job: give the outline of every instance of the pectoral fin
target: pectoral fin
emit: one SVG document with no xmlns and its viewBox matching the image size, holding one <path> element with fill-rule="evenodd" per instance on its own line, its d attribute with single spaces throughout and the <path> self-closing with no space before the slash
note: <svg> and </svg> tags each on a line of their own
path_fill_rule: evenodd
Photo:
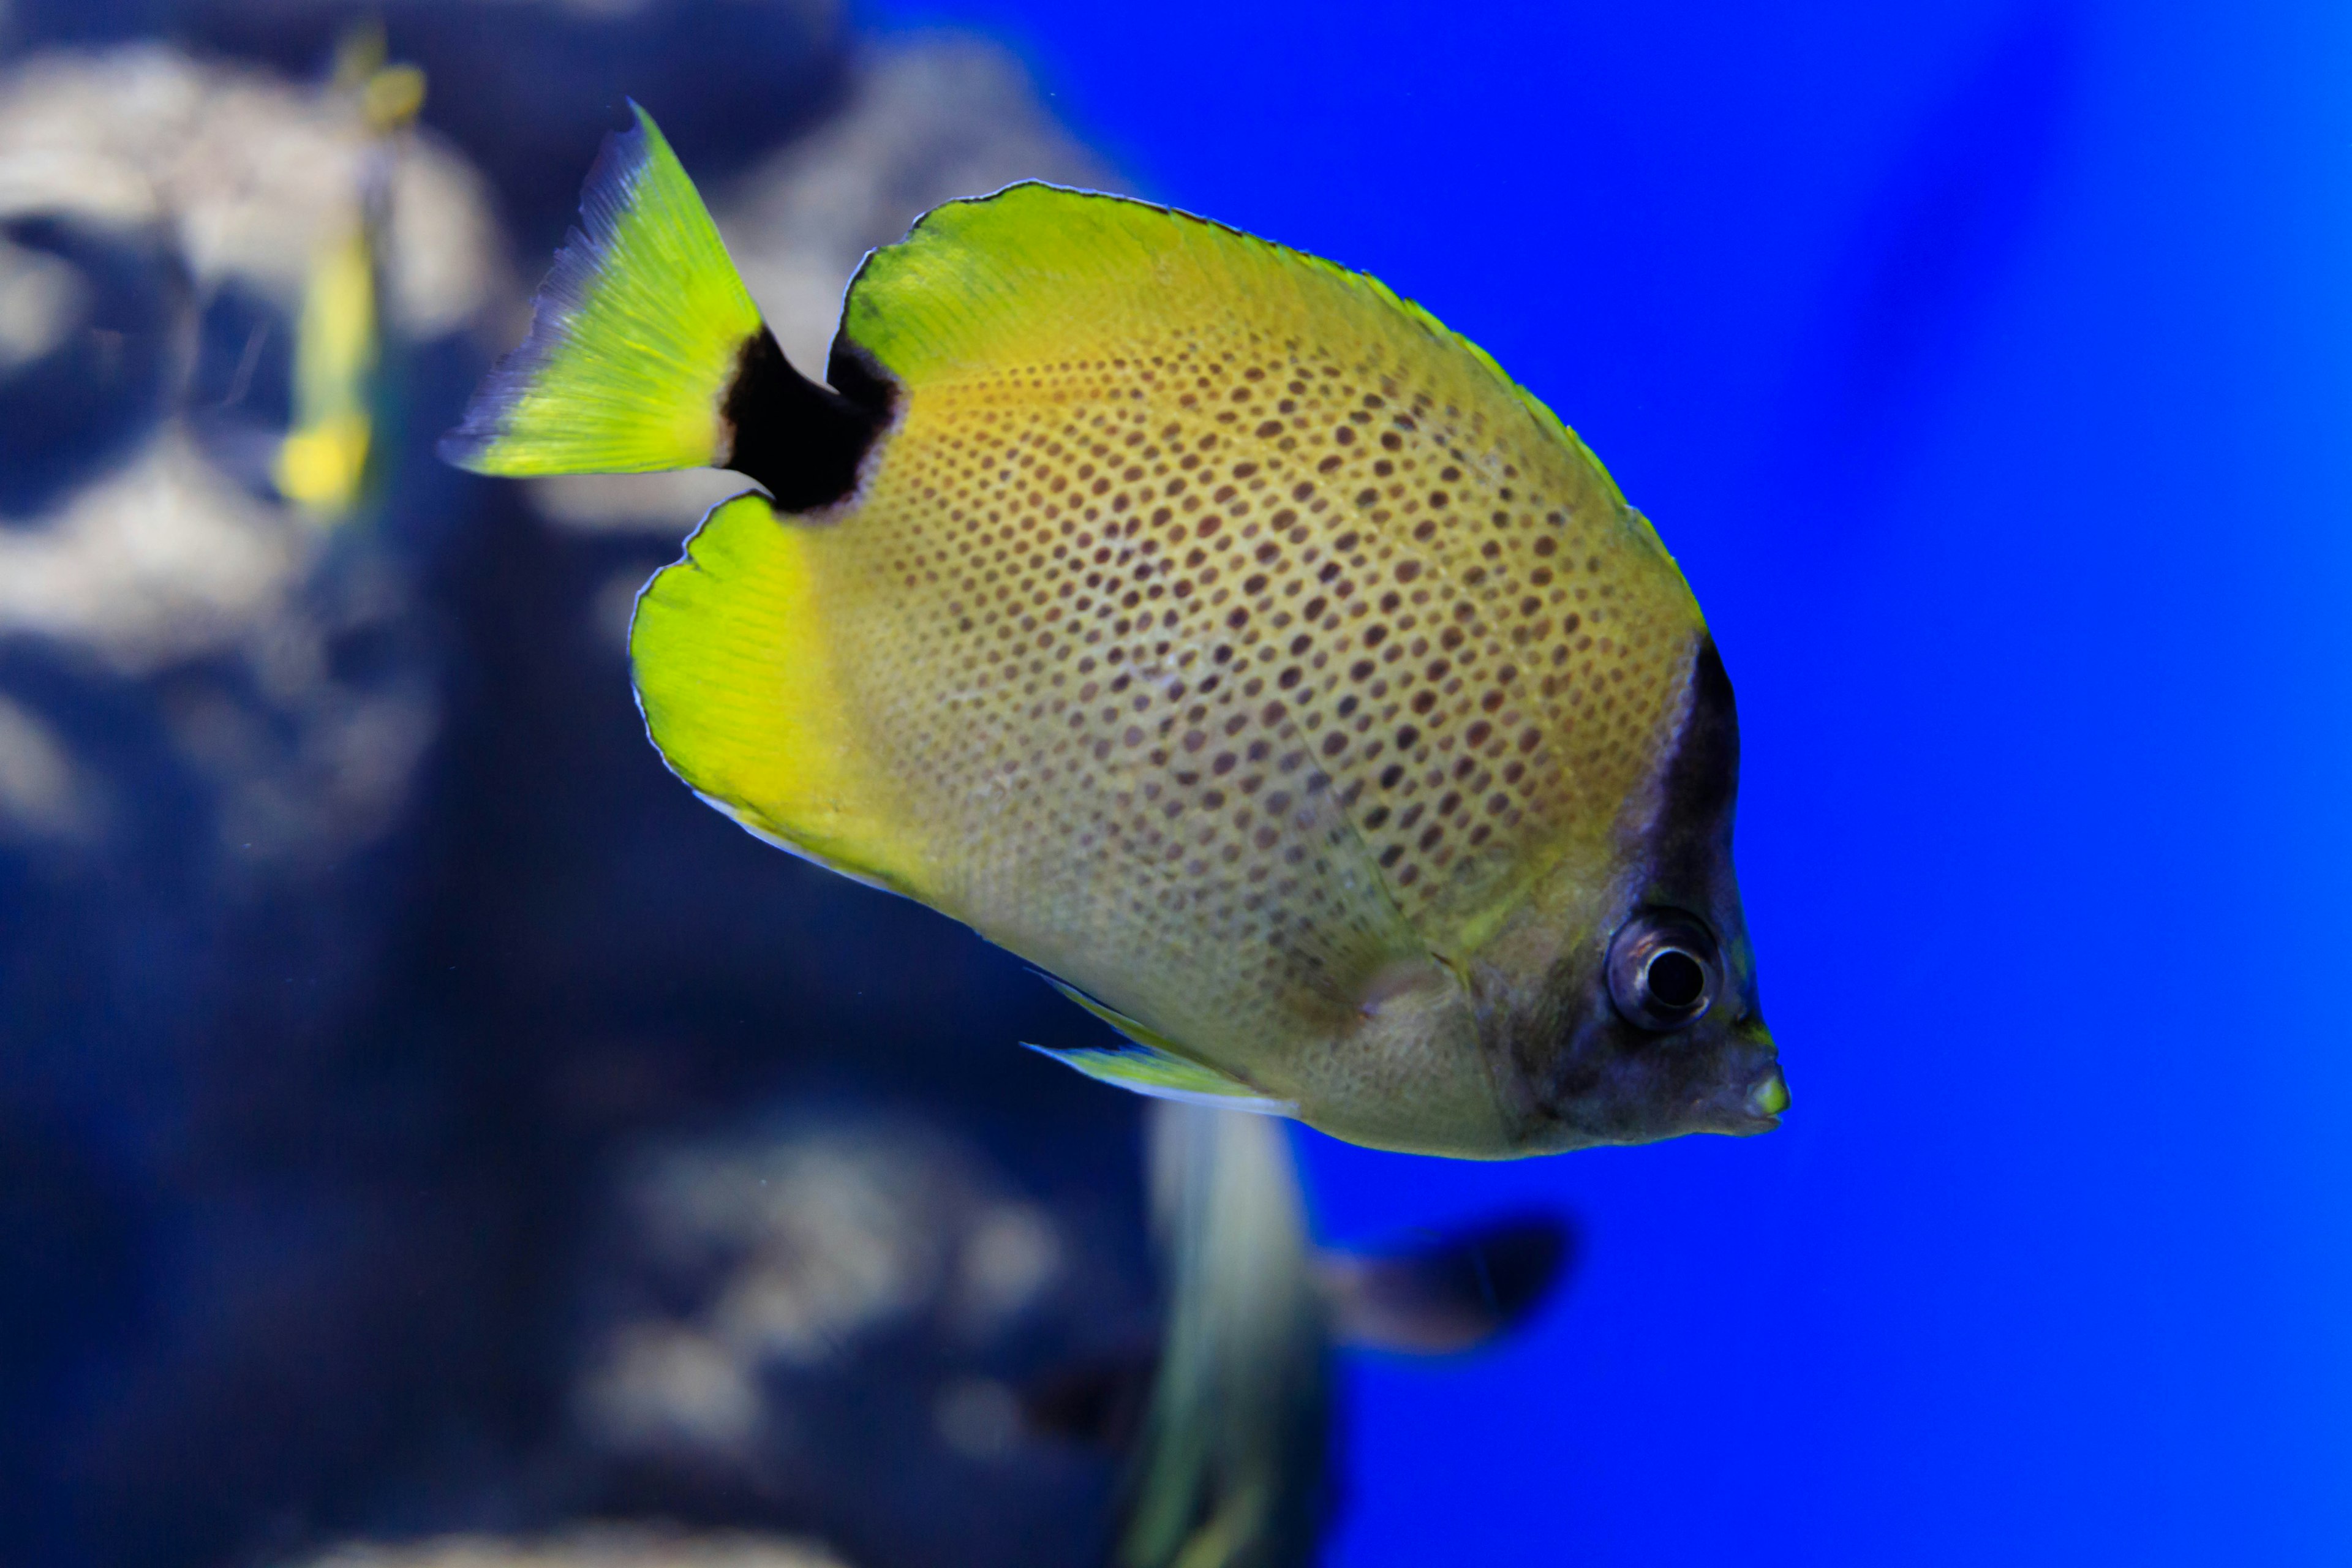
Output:
<svg viewBox="0 0 2352 1568">
<path fill-rule="evenodd" d="M 1296 1103 L 1269 1097 L 1237 1078 L 1193 1059 L 1172 1042 L 1135 1019 L 1048 975 L 1044 977 L 1065 996 L 1119 1031 L 1131 1044 L 1126 1047 L 1055 1049 L 1034 1045 L 1027 1047 L 1099 1080 L 1154 1098 L 1276 1115 L 1295 1115 Z"/>
</svg>

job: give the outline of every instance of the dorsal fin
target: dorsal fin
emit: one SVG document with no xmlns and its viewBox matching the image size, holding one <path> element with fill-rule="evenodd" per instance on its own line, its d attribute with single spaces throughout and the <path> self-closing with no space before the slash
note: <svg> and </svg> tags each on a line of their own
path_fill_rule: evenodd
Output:
<svg viewBox="0 0 2352 1568">
<path fill-rule="evenodd" d="M 984 197 L 948 202 L 922 216 L 903 242 L 871 253 L 849 288 L 833 361 L 838 373 L 861 352 L 894 377 L 916 385 L 1007 365 L 1117 355 L 1131 343 L 1135 322 L 1244 317 L 1276 340 L 1307 336 L 1326 344 L 1354 342 L 1390 363 L 1436 353 L 1463 356 L 1516 398 L 1539 427 L 1578 452 L 1605 479 L 1605 469 L 1548 407 L 1508 377 L 1488 354 L 1373 278 L 1181 211 L 1128 198 L 1026 181 Z"/>
</svg>

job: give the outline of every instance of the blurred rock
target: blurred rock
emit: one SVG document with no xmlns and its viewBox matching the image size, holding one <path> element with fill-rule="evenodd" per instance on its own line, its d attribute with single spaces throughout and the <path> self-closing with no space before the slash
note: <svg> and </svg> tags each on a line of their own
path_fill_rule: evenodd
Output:
<svg viewBox="0 0 2352 1568">
<path fill-rule="evenodd" d="M 75 269 L 59 259 L 11 242 L 0 239 L 0 374 L 43 357 L 55 348 L 87 312 L 89 289 Z"/>
<path fill-rule="evenodd" d="M 245 490 L 202 458 L 177 421 L 168 424 L 137 457 L 24 525 L 0 534 L 0 636 L 36 637 L 83 654 L 122 676 L 145 675 L 173 664 L 236 647 L 257 624 L 284 614 L 292 590 L 320 553 L 324 542 L 297 518 Z"/>
<path fill-rule="evenodd" d="M 310 258 L 356 222 L 364 166 L 377 148 L 352 102 L 240 69 L 202 65 L 157 47 L 37 57 L 0 75 L 0 307 L 11 349 L 0 375 L 0 690 L 26 742 L 6 795 L 18 830 L 73 843 L 81 857 L 130 853 L 99 799 L 156 798 L 156 778 L 122 782 L 79 751 L 77 714 L 43 707 L 84 702 L 89 681 L 115 683 L 118 723 L 164 752 L 192 811 L 174 830 L 190 849 L 209 844 L 215 874 L 244 886 L 257 867 L 286 860 L 314 870 L 377 839 L 400 815 L 439 721 L 438 669 L 429 638 L 419 634 L 411 568 L 389 530 L 338 538 L 275 498 L 261 479 L 283 417 L 246 405 L 263 358 L 282 368 Z M 386 333 L 394 343 L 424 345 L 472 323 L 500 285 L 498 237 L 481 180 L 426 137 L 402 147 L 392 163 L 384 253 Z M 249 320 L 235 348 L 243 374 L 217 374 L 223 346 L 205 329 L 226 308 Z M 35 805 L 42 778 L 72 780 L 72 806 Z M 208 382 L 233 382 L 228 397 L 199 405 L 191 396 Z M 428 475 L 426 492 L 455 488 Z"/>
<path fill-rule="evenodd" d="M 422 1316 L 404 1342 L 386 1254 L 447 1258 L 454 1239 L 376 1172 L 402 1114 L 368 1058 L 410 906 L 431 869 L 413 859 L 434 744 L 448 721 L 448 643 L 424 585 L 465 487 L 394 447 L 371 513 L 333 531 L 278 500 L 267 475 L 284 426 L 292 320 L 313 254 L 357 221 L 363 167 L 379 153 L 350 100 L 147 46 L 21 59 L 0 75 L 0 311 L 11 319 L 0 384 L 0 1161 L 8 1178 L 0 1249 L 0 1540 L 24 1563 L 206 1561 L 251 1543 L 290 1500 L 325 1496 L 385 1452 L 383 1429 L 363 1421 L 324 1434 L 298 1412 L 352 1399 L 383 1364 L 431 1359 L 439 1325 Z M 479 363 L 462 331 L 504 285 L 486 185 L 430 136 L 409 142 L 390 163 L 383 341 L 408 394 L 454 396 Z M 285 1438 L 217 1435 L 228 1410 L 288 1412 Z M 107 1237 L 121 1256 L 93 1273 L 58 1238 Z"/>
<path fill-rule="evenodd" d="M 403 626 L 413 608 L 395 563 L 358 550 L 328 563 L 328 541 L 287 508 L 253 497 L 207 464 L 174 421 L 134 459 L 24 528 L 0 531 L 0 637 L 35 637 L 48 655 L 131 679 L 177 672 L 168 689 L 153 689 L 152 720 L 185 778 L 202 785 L 212 801 L 217 850 L 245 867 L 294 857 L 312 865 L 370 842 L 391 824 L 407 797 L 439 718 L 434 672 Z M 356 668 L 353 649 L 370 641 L 408 647 L 408 657 Z M 95 819 L 78 812 L 56 819 L 89 827 Z M 60 764 L 75 776 L 87 770 L 68 755 Z"/>
<path fill-rule="evenodd" d="M 825 117 L 834 107 L 844 44 L 843 8 L 837 0 L 11 0 L 0 40 L 16 51 L 65 44 L 85 47 L 160 37 L 197 53 L 257 61 L 293 81 L 322 79 L 338 44 L 355 26 L 382 25 L 393 58 L 422 67 L 431 83 L 423 119 L 488 176 L 522 259 L 541 269 L 572 218 L 580 175 L 601 132 L 626 123 L 623 100 L 633 97 L 654 112 L 689 166 L 709 174 L 735 169 Z"/>
<path fill-rule="evenodd" d="M 691 1535 L 678 1531 L 631 1527 L 592 1527 L 537 1540 L 515 1541 L 486 1536 L 449 1537 L 409 1546 L 351 1545 L 311 1560 L 305 1568 L 844 1568 L 840 1559 L 813 1543 L 731 1532 Z"/>
<path fill-rule="evenodd" d="M 37 714 L 0 696 L 0 833 L 11 837 L 47 838 L 85 842 L 101 833 L 106 816 L 104 790 L 78 767 L 54 728 Z"/>
<path fill-rule="evenodd" d="M 150 1568 L 294 1561 L 340 1541 L 439 1542 L 431 1551 L 582 1551 L 572 1521 L 652 1521 L 824 1539 L 860 1564 L 1079 1564 L 1097 1553 L 1114 1483 L 1109 1458 L 1025 1436 L 1010 1391 L 1035 1371 L 1150 1330 L 1132 1106 L 1012 1045 L 1092 1034 L 1022 967 L 947 921 L 765 850 L 677 786 L 643 740 L 619 642 L 631 592 L 673 549 L 658 533 L 545 528 L 521 489 L 453 473 L 430 458 L 553 239 L 527 234 L 550 190 L 568 210 L 624 76 L 640 74 L 682 153 L 721 191 L 834 105 L 866 101 L 836 78 L 828 10 L 707 0 L 600 15 L 519 3 L 391 6 L 394 57 L 436 50 L 426 121 L 397 163 L 385 248 L 386 469 L 364 514 L 330 528 L 277 500 L 268 460 L 289 417 L 289 340 L 310 256 L 351 216 L 371 149 L 324 87 L 148 45 L 15 59 L 0 75 L 0 1541 L 11 1563 Z M 310 76 L 352 6 L 152 7 L 183 35 L 284 59 Z M 930 153 L 873 132 L 875 185 L 992 142 L 987 115 L 940 110 Z M 121 15 L 24 0 L 10 37 L 110 37 Z M 843 190 L 835 287 L 895 200 Z M 1001 141 L 1052 149 L 1052 128 L 1006 87 Z M 649 1539 L 655 1554 L 735 1548 L 701 1533 Z"/>
<path fill-rule="evenodd" d="M 789 1524 L 846 1545 L 865 1561 L 1020 1564 L 1083 1559 L 1106 1495 L 1111 1458 L 1036 1439 L 1024 1427 L 1013 1386 L 1111 1331 L 1141 1332 L 1153 1311 L 1138 1281 L 1112 1265 L 1126 1248 L 1091 1206 L 1041 1202 L 970 1141 L 928 1116 L 839 1108 L 822 1115 L 784 1107 L 730 1131 L 654 1138 L 614 1162 L 614 1201 L 583 1277 L 583 1326 L 572 1399 L 573 1429 L 597 1476 L 593 1505 L 652 1514 Z"/>
<path fill-rule="evenodd" d="M 253 290 L 290 316 L 319 247 L 352 219 L 374 138 L 352 104 L 330 92 L 300 88 L 255 70 L 204 63 L 152 44 L 102 53 L 37 55 L 0 74 L 0 219 L 66 215 L 89 225 L 125 229 L 161 228 L 201 292 L 233 285 Z M 420 134 L 394 163 L 386 282 L 394 328 L 411 339 L 437 338 L 470 322 L 504 282 L 502 247 L 484 180 L 438 136 Z"/>
</svg>

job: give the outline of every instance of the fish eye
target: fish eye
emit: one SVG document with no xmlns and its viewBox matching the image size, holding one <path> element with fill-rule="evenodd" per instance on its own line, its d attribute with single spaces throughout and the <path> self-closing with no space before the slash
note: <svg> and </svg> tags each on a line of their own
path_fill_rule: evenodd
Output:
<svg viewBox="0 0 2352 1568">
<path fill-rule="evenodd" d="M 1671 910 L 1639 911 L 1620 930 L 1610 949 L 1606 970 L 1612 999 L 1622 1016 L 1638 1026 L 1656 1033 L 1682 1028 L 1706 1015 L 1721 985 L 1720 950 L 1710 931 L 1695 918 Z"/>
</svg>

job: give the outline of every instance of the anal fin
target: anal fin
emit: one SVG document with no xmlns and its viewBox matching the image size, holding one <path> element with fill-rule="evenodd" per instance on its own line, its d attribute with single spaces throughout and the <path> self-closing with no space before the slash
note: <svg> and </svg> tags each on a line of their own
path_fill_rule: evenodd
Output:
<svg viewBox="0 0 2352 1568">
<path fill-rule="evenodd" d="M 887 771 L 877 765 L 858 730 L 859 699 L 844 686 L 829 635 L 831 625 L 811 557 L 816 530 L 777 514 L 769 499 L 752 491 L 716 506 L 688 542 L 686 558 L 657 574 L 640 595 L 630 635 L 633 674 L 647 731 L 668 766 L 704 799 L 758 837 L 856 879 L 921 899 L 929 891 L 926 836 Z"/>
</svg>

